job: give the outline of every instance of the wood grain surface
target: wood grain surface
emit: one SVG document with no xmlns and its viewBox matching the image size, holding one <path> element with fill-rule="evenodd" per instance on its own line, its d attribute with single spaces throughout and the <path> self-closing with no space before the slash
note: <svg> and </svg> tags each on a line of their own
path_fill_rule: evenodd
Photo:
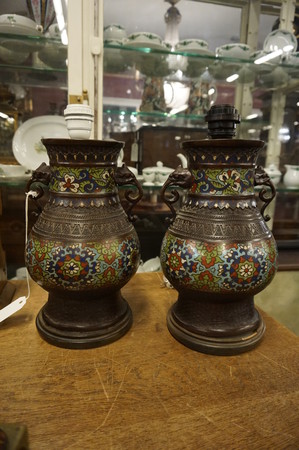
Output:
<svg viewBox="0 0 299 450">
<path fill-rule="evenodd" d="M 31 295 L 25 307 L 0 326 L 0 423 L 22 423 L 28 427 L 30 450 L 152 449 L 156 450 L 177 449 L 218 449 L 299 449 L 299 338 L 264 313 L 267 329 L 264 339 L 256 349 L 244 354 L 228 357 L 204 355 L 190 350 L 173 339 L 166 328 L 166 313 L 176 298 L 176 292 L 163 286 L 161 273 L 137 274 L 122 291 L 133 311 L 134 323 L 130 331 L 118 341 L 105 347 L 89 350 L 68 350 L 51 346 L 40 338 L 35 326 L 35 317 L 47 298 L 47 294 L 36 283 L 31 283 Z M 17 290 L 14 298 L 26 294 L 26 282 L 16 281 Z"/>
</svg>

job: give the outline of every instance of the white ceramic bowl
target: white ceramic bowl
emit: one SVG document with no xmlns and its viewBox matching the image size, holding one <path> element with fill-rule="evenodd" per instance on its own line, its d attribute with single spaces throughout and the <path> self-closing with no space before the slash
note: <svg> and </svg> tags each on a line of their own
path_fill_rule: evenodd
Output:
<svg viewBox="0 0 299 450">
<path fill-rule="evenodd" d="M 30 53 L 31 52 L 14 51 L 0 46 L 0 57 L 3 62 L 10 64 L 20 64 L 24 62 L 28 57 Z"/>
<path fill-rule="evenodd" d="M 67 67 L 67 47 L 62 45 L 54 45 L 50 43 L 47 43 L 44 48 L 40 51 L 38 52 L 38 56 L 41 61 L 48 66 L 55 69 L 63 69 Z"/>
<path fill-rule="evenodd" d="M 169 167 L 164 166 L 162 162 L 158 161 L 156 166 L 153 166 L 144 168 L 142 172 L 143 176 L 145 182 L 148 182 L 160 184 L 164 184 L 168 177 L 170 173 L 171 173 L 175 170 L 174 169 Z"/>
<path fill-rule="evenodd" d="M 165 46 L 161 37 L 156 34 L 148 32 L 137 32 L 129 35 L 127 39 L 125 40 L 124 44 L 128 46 L 137 47 L 141 47 L 157 49 L 165 49 Z"/>
<path fill-rule="evenodd" d="M 104 44 L 106 44 L 120 47 L 123 46 L 123 40 L 117 39 L 105 39 L 104 42 Z M 113 50 L 115 49 L 110 49 Z"/>
<path fill-rule="evenodd" d="M 280 86 L 285 85 L 288 83 L 290 76 L 281 66 L 275 66 L 277 67 L 273 67 L 272 71 L 265 74 L 264 73 L 262 77 L 260 77 L 260 85 L 267 88 L 271 88 Z"/>
<path fill-rule="evenodd" d="M 156 182 L 159 184 L 164 184 L 168 178 L 169 176 L 174 170 L 173 168 L 163 166 L 163 164 L 164 163 L 159 162 L 157 163 L 156 178 Z M 160 165 L 159 163 L 160 163 L 162 164 Z"/>
<path fill-rule="evenodd" d="M 122 25 L 118 24 L 111 24 L 104 27 L 103 36 L 104 40 L 119 40 L 121 41 L 127 37 L 127 33 L 125 29 Z"/>
<path fill-rule="evenodd" d="M 296 53 L 292 53 L 287 56 L 284 62 L 288 65 L 290 65 L 294 67 L 294 69 L 298 70 L 299 64 L 299 52 L 294 52 Z"/>
<path fill-rule="evenodd" d="M 249 59 L 250 57 L 251 52 L 251 48 L 249 45 L 241 43 L 230 43 L 221 46 L 216 49 L 216 56 L 232 58 L 241 59 Z"/>
<path fill-rule="evenodd" d="M 53 23 L 55 24 L 50 25 L 48 29 L 48 34 L 51 39 L 61 40 L 61 36 L 59 28 L 57 23 Z"/>
<path fill-rule="evenodd" d="M 147 167 L 142 170 L 142 173 L 144 181 L 148 183 L 148 182 L 153 183 L 155 182 L 156 176 L 156 171 L 155 167 Z"/>
<path fill-rule="evenodd" d="M 214 53 L 208 49 L 208 43 L 201 39 L 184 39 L 186 40 L 179 41 L 175 48 L 175 51 L 195 55 L 199 55 L 204 58 L 193 57 L 187 57 L 179 56 L 186 59 L 186 67 L 178 68 L 182 70 L 188 77 L 194 78 L 199 77 L 202 73 L 202 68 L 204 68 L 210 63 L 203 57 L 208 56 L 214 56 Z M 179 57 L 177 54 L 177 58 Z"/>
<path fill-rule="evenodd" d="M 4 14 L 0 16 L 0 32 L 4 33 L 29 34 L 30 30 L 33 35 L 40 34 L 42 30 L 42 27 L 32 20 L 24 16 L 15 14 Z"/>
<path fill-rule="evenodd" d="M 120 49 L 116 48 L 109 48 L 105 47 L 104 52 L 104 68 L 106 72 L 118 73 L 125 70 L 128 66 L 128 62 L 124 56 L 124 53 Z M 123 41 L 121 40 L 109 39 L 105 39 L 104 44 L 112 45 L 118 47 L 123 47 Z"/>
<path fill-rule="evenodd" d="M 19 35 L 37 36 L 42 37 L 42 27 L 38 25 L 32 20 L 26 17 L 15 14 L 5 14 L 0 16 L 0 33 Z M 28 39 L 24 40 L 23 38 L 17 39 L 11 39 L 2 35 L 0 39 L 0 44 L 4 47 L 8 49 L 13 51 L 26 52 L 37 51 L 43 47 L 45 43 L 41 40 L 35 39 L 30 40 Z"/>
<path fill-rule="evenodd" d="M 208 49 L 208 43 L 205 41 L 201 39 L 187 39 L 185 40 L 179 41 L 175 47 L 175 51 L 182 52 L 200 54 L 204 53 L 205 54 Z"/>
</svg>

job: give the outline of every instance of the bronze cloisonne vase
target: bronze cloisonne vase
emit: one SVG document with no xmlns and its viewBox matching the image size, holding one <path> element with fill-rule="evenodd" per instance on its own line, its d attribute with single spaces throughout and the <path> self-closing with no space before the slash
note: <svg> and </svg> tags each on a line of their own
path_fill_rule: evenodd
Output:
<svg viewBox="0 0 299 450">
<path fill-rule="evenodd" d="M 254 306 L 254 295 L 263 290 L 273 280 L 277 267 L 277 251 L 275 241 L 265 222 L 263 215 L 265 208 L 275 196 L 275 189 L 269 178 L 262 168 L 255 168 L 258 153 L 265 143 L 257 140 L 244 140 L 232 139 L 240 116 L 234 108 L 228 105 L 214 105 L 207 116 L 210 139 L 199 141 L 186 141 L 181 144 L 188 158 L 188 169 L 179 168 L 171 174 L 162 189 L 161 195 L 174 213 L 175 217 L 170 225 L 162 242 L 161 255 L 161 264 L 165 276 L 178 292 L 178 299 L 168 313 L 167 322 L 170 333 L 179 341 L 190 348 L 206 353 L 225 355 L 241 353 L 254 347 L 261 339 L 265 330 L 263 319 Z M 175 189 L 170 196 L 165 192 L 170 185 L 179 186 L 188 189 L 185 201 L 176 215 L 173 204 L 178 198 L 178 193 Z M 265 202 L 260 213 L 257 206 L 254 185 L 264 185 L 260 192 L 260 199 Z"/>
<path fill-rule="evenodd" d="M 30 276 L 49 293 L 48 300 L 37 316 L 36 322 L 39 333 L 45 340 L 54 345 L 67 348 L 87 348 L 100 346 L 118 339 L 130 328 L 132 321 L 131 309 L 122 296 L 120 290 L 130 279 L 138 268 L 140 257 L 139 239 L 131 222 L 133 218 L 130 213 L 133 206 L 142 197 L 142 190 L 134 175 L 124 166 L 117 169 L 117 159 L 123 143 L 114 141 L 77 140 L 67 139 L 44 139 L 43 143 L 46 147 L 50 162 L 50 167 L 44 164 L 35 171 L 27 187 L 27 191 L 34 188 L 38 193 L 38 199 L 44 194 L 42 183 L 49 185 L 49 197 L 28 237 L 25 258 Z M 134 184 L 138 187 L 137 195 L 132 190 L 126 191 L 125 196 L 130 206 L 126 214 L 120 203 L 117 185 Z"/>
</svg>

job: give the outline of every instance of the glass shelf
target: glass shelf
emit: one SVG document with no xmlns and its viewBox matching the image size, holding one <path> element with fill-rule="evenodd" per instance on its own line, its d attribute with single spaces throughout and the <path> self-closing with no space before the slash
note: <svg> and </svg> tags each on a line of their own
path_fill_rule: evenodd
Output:
<svg viewBox="0 0 299 450">
<path fill-rule="evenodd" d="M 162 76 L 170 78 L 176 70 L 182 70 L 183 78 L 197 78 L 202 76 L 204 72 L 209 71 L 210 75 L 219 81 L 226 81 L 227 78 L 235 73 L 239 75 L 235 82 L 241 84 L 254 82 L 259 86 L 269 89 L 277 88 L 287 84 L 289 77 L 295 78 L 299 78 L 299 65 L 290 65 L 286 59 L 278 63 L 265 63 L 257 65 L 252 59 L 240 59 L 228 57 L 219 57 L 213 54 L 196 54 L 194 53 L 163 50 L 144 47 L 130 47 L 125 45 L 117 46 L 118 45 L 105 44 L 104 49 L 104 68 L 106 58 L 106 70 L 111 67 L 113 73 L 123 73 L 130 67 L 134 67 L 146 76 Z"/>
<path fill-rule="evenodd" d="M 207 127 L 205 123 L 205 115 L 199 114 L 201 115 L 192 114 L 178 113 L 174 114 L 165 112 L 161 112 L 157 111 L 153 112 L 129 111 L 124 108 L 116 109 L 109 109 L 104 108 L 103 113 L 106 119 L 109 117 L 113 117 L 120 116 L 124 119 L 131 121 L 132 125 L 136 125 L 138 123 L 141 125 L 143 121 L 146 123 L 154 122 L 155 125 L 164 126 L 170 126 L 174 124 L 178 125 L 182 121 L 188 121 L 203 130 L 207 130 Z"/>
<path fill-rule="evenodd" d="M 269 119 L 266 111 L 262 107 L 275 90 L 295 93 L 299 84 L 299 66 L 289 65 L 286 60 L 276 64 L 267 63 L 256 65 L 253 60 L 219 57 L 212 54 L 199 54 L 142 47 L 138 48 L 122 45 L 104 44 L 104 99 L 103 103 L 104 123 L 104 137 L 108 136 L 110 131 L 135 131 L 144 125 L 190 127 L 206 130 L 205 116 L 211 105 L 217 102 L 235 104 L 238 88 L 247 94 L 247 103 L 250 97 L 254 109 L 261 113 L 256 117 L 243 118 L 239 129 L 241 138 L 267 140 L 266 134 L 269 129 Z M 183 101 L 175 103 L 179 97 L 178 88 L 185 92 Z M 236 75 L 236 79 L 229 83 L 227 79 L 232 75 Z M 169 100 L 172 95 L 175 101 Z"/>
<path fill-rule="evenodd" d="M 1 84 L 5 84 L 25 86 L 30 87 L 52 87 L 56 89 L 60 89 L 67 90 L 67 70 L 56 70 L 44 68 L 27 67 L 25 66 L 13 65 L 7 66 L 9 65 L 0 64 L 0 73 L 1 71 L 0 80 Z"/>
<path fill-rule="evenodd" d="M 151 112 L 133 111 L 126 107 L 122 108 L 122 107 L 116 109 L 106 108 L 104 106 L 103 114 L 108 117 L 111 116 L 122 116 L 122 117 L 132 121 L 132 123 L 136 122 L 135 118 L 136 119 L 144 119 L 145 122 L 150 120 L 150 118 L 157 118 L 157 125 L 161 126 L 165 125 L 167 126 L 171 125 L 171 122 L 176 122 L 181 119 L 186 121 L 196 122 L 196 126 L 204 131 L 208 129 L 205 120 L 205 114 L 200 114 L 198 115 L 194 114 L 176 113 L 158 112 L 160 111 Z M 266 127 L 268 124 L 268 122 L 262 120 L 262 118 L 256 118 L 254 123 L 253 119 L 248 119 L 244 118 L 246 119 L 242 119 L 242 124 L 252 125 L 253 123 L 257 124 L 261 127 Z"/>
<path fill-rule="evenodd" d="M 8 49 L 16 51 L 23 51 L 28 50 L 32 51 L 37 50 L 44 46 L 47 41 L 52 41 L 58 44 L 62 42 L 55 39 L 51 39 L 43 36 L 44 35 L 32 35 L 22 34 L 6 33 L 0 32 L 0 45 Z"/>
<path fill-rule="evenodd" d="M 67 54 L 67 47 L 62 44 L 61 41 L 40 36 L 16 35 L 12 34 L 0 33 L 0 72 L 1 70 L 0 80 L 1 84 L 13 84 L 31 87 L 53 87 L 67 90 L 67 68 L 66 64 Z"/>
</svg>

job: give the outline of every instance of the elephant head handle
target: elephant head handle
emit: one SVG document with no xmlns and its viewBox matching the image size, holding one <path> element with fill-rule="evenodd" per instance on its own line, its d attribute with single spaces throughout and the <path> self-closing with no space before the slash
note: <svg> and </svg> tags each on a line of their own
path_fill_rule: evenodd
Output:
<svg viewBox="0 0 299 450">
<path fill-rule="evenodd" d="M 43 185 L 48 186 L 50 182 L 51 176 L 50 165 L 49 167 L 46 163 L 42 163 L 37 169 L 33 171 L 32 175 L 26 186 L 26 194 L 33 190 L 37 194 L 33 197 L 32 197 L 36 204 L 38 210 L 38 214 L 40 214 L 42 210 L 42 206 L 40 205 L 39 200 L 44 194 L 44 190 Z"/>
<path fill-rule="evenodd" d="M 179 166 L 176 170 L 171 173 L 166 181 L 163 186 L 160 193 L 162 199 L 170 209 L 172 213 L 172 218 L 168 219 L 171 224 L 175 219 L 176 215 L 176 211 L 173 204 L 177 202 L 180 196 L 178 191 L 174 189 L 167 195 L 166 194 L 167 189 L 171 186 L 175 186 L 184 189 L 189 189 L 192 185 L 194 181 L 194 178 L 190 171 L 186 168 Z"/>
<path fill-rule="evenodd" d="M 264 204 L 261 209 L 262 216 L 266 222 L 270 220 L 270 216 L 264 214 L 266 208 L 274 198 L 276 194 L 275 188 L 269 176 L 266 172 L 260 165 L 255 168 L 254 181 L 255 186 L 263 186 L 259 193 L 259 198 Z"/>
<path fill-rule="evenodd" d="M 139 202 L 143 195 L 143 191 L 140 184 L 133 173 L 126 165 L 127 164 L 122 164 L 122 166 L 116 168 L 114 175 L 115 182 L 120 186 L 131 185 L 135 185 L 137 188 L 137 192 L 134 196 L 135 190 L 129 189 L 125 191 L 125 198 L 130 204 L 126 211 L 129 220 L 133 223 L 136 219 L 136 216 L 131 214 L 132 208 Z"/>
</svg>

